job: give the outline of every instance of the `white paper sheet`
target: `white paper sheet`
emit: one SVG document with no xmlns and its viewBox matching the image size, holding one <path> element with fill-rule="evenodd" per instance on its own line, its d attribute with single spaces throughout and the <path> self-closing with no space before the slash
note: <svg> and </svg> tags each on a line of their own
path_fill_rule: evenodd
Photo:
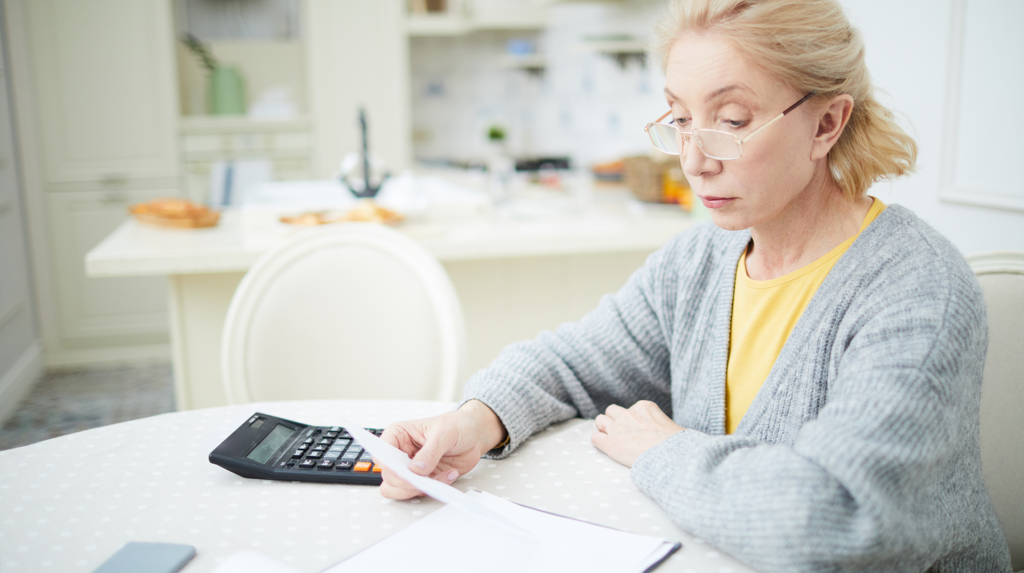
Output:
<svg viewBox="0 0 1024 573">
<path fill-rule="evenodd" d="M 462 510 L 485 520 L 493 521 L 495 525 L 506 529 L 507 534 L 523 536 L 530 539 L 534 535 L 511 521 L 476 502 L 458 489 L 433 479 L 415 474 L 408 467 L 412 460 L 405 453 L 385 442 L 343 416 L 338 415 L 339 422 L 365 450 L 369 451 L 373 457 L 374 463 L 378 463 L 398 474 L 401 478 L 427 495 L 443 503 L 455 506 Z"/>
<path fill-rule="evenodd" d="M 491 510 L 535 533 L 534 541 L 503 535 L 486 520 L 448 505 L 379 543 L 328 569 L 322 573 L 364 572 L 368 570 L 434 572 L 486 571 L 496 573 L 531 573 L 580 571 L 597 572 L 644 572 L 679 546 L 659 538 L 638 535 L 551 514 L 518 505 L 486 493 L 472 492 L 467 496 Z"/>
<path fill-rule="evenodd" d="M 340 421 L 358 443 L 371 453 L 375 462 L 383 464 L 424 493 L 448 505 L 396 534 L 328 569 L 322 573 L 362 572 L 369 569 L 383 571 L 451 572 L 484 570 L 497 573 L 531 571 L 531 573 L 577 571 L 600 572 L 644 572 L 676 550 L 680 545 L 658 538 L 634 534 L 548 513 L 519 505 L 487 493 L 473 491 L 467 494 L 435 480 L 414 474 L 408 467 L 411 461 L 406 454 L 365 431 L 362 426 L 342 417 Z"/>
</svg>

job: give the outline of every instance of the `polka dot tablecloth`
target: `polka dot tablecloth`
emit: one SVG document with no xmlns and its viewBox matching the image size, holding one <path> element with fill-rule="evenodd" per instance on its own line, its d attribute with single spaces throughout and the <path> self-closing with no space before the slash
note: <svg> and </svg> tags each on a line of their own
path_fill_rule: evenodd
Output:
<svg viewBox="0 0 1024 573">
<path fill-rule="evenodd" d="M 449 410 L 451 405 L 433 402 L 367 401 L 305 401 L 251 404 L 173 413 L 99 428 L 0 453 L 0 573 L 90 572 L 128 541 L 154 541 L 195 545 L 197 557 L 184 568 L 185 573 L 211 572 L 232 553 L 248 548 L 312 573 L 321 570 L 381 540 L 441 507 L 439 503 L 427 498 L 401 502 L 382 499 L 376 487 L 244 479 L 208 462 L 208 453 L 256 411 L 313 425 L 336 425 L 331 415 L 338 412 L 376 428 L 397 420 L 430 416 Z M 681 541 L 684 547 L 658 568 L 657 572 L 749 572 L 753 570 L 677 528 L 659 507 L 631 484 L 628 470 L 591 446 L 592 421 L 576 419 L 554 426 L 530 439 L 506 460 L 484 461 L 454 484 L 459 490 L 482 490 L 539 509 L 637 533 Z"/>
</svg>

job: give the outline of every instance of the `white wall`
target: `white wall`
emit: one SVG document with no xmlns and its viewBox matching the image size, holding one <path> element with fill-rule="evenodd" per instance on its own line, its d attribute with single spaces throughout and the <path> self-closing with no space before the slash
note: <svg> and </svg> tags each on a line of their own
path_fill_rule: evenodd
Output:
<svg viewBox="0 0 1024 573">
<path fill-rule="evenodd" d="M 14 149 L 13 126 L 10 100 L 2 8 L 0 6 L 0 425 L 43 372 L 42 345 L 39 337 L 30 281 L 29 253 L 23 221 L 22 197 Z"/>
<path fill-rule="evenodd" d="M 581 41 L 585 36 L 627 34 L 640 38 L 648 33 L 663 4 L 655 0 L 632 0 L 619 3 L 563 3 L 550 6 L 546 30 L 534 32 L 478 32 L 461 37 L 413 38 L 409 41 L 414 134 L 414 154 L 416 158 L 478 160 L 485 155 L 484 135 L 489 124 L 499 124 L 506 127 L 512 152 L 524 155 L 569 155 L 580 166 L 633 154 L 647 154 L 650 144 L 641 127 L 667 109 L 662 93 L 663 79 L 656 65 L 644 67 L 634 60 L 622 67 L 611 57 L 583 51 Z M 547 60 L 543 77 L 504 66 L 506 43 L 513 38 L 534 41 Z"/>
<path fill-rule="evenodd" d="M 904 180 L 876 185 L 872 192 L 888 203 L 899 203 L 910 208 L 949 238 L 965 253 L 999 250 L 1024 250 L 1024 212 L 964 205 L 939 199 L 943 184 L 944 148 L 947 138 L 953 136 L 947 124 L 947 85 L 954 0 L 843 0 L 853 23 L 861 29 L 867 46 L 867 60 L 877 86 L 888 93 L 882 100 L 904 116 L 919 145 L 919 158 L 916 174 Z M 1024 74 L 1024 49 L 1003 51 L 1003 56 L 992 63 L 1006 74 L 995 76 L 986 88 L 990 98 L 988 107 L 972 117 L 986 118 L 986 140 L 972 139 L 961 142 L 974 147 L 1013 148 L 1024 131 L 1024 122 L 1014 108 L 1020 110 L 1021 90 L 1013 88 Z M 994 161 L 989 165 L 974 164 L 976 169 L 989 169 L 989 179 L 1014 181 L 1018 189 L 1024 189 L 1024 179 L 1019 168 L 1023 155 L 1016 164 Z M 970 3 L 994 5 L 1006 10 L 1008 22 L 1020 27 L 1020 0 L 966 0 Z M 989 35 L 987 39 L 995 44 L 1010 38 Z"/>
<path fill-rule="evenodd" d="M 490 122 L 508 126 L 512 151 L 523 154 L 565 154 L 584 166 L 626 154 L 646 153 L 649 145 L 641 127 L 667 109 L 660 92 L 664 80 L 655 65 L 644 68 L 631 62 L 624 69 L 606 56 L 580 52 L 578 44 L 584 35 L 623 33 L 641 36 L 648 34 L 664 3 L 652 0 L 628 0 L 618 3 L 564 3 L 551 6 L 547 30 L 539 33 L 482 32 L 455 38 L 413 38 L 410 43 L 411 91 L 416 158 L 473 160 L 484 155 L 483 135 Z M 1024 66 L 1024 34 L 965 34 L 969 50 L 991 41 L 981 52 L 999 50 L 983 87 L 990 101 L 967 125 L 985 122 L 986 129 L 962 129 L 954 155 L 944 159 L 945 145 L 952 132 L 946 121 L 954 2 L 968 2 L 966 14 L 1006 12 L 1007 27 L 1020 24 L 1021 0 L 842 0 L 852 22 L 865 36 L 868 63 L 883 101 L 893 109 L 920 144 L 916 174 L 899 181 L 878 183 L 870 192 L 888 202 L 908 206 L 954 242 L 965 253 L 998 250 L 1024 250 L 1024 215 L 1021 211 L 965 205 L 940 198 L 942 186 L 955 183 L 942 167 L 951 159 L 961 167 L 955 179 L 997 181 L 1012 187 L 1011 192 L 1024 196 L 1024 177 L 1016 168 L 1024 159 L 986 163 L 963 156 L 963 151 L 991 145 L 1015 154 L 1024 129 L 1019 106 Z M 547 70 L 541 79 L 502 66 L 506 42 L 513 38 L 534 39 L 547 58 Z M 976 91 L 966 90 L 963 104 L 967 110 L 976 109 Z M 967 23 L 991 32 L 992 24 L 975 20 Z M 975 58 L 967 70 L 978 77 Z M 967 73 L 956 88 L 972 80 Z M 965 171 L 985 172 L 981 178 Z"/>
</svg>

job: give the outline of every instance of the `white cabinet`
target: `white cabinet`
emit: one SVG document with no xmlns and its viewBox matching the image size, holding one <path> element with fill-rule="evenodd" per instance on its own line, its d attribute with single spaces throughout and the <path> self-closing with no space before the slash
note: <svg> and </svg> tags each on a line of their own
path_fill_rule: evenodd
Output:
<svg viewBox="0 0 1024 573">
<path fill-rule="evenodd" d="M 68 350 L 89 348 L 160 344 L 168 342 L 168 327 L 166 301 L 166 281 L 165 277 L 89 278 L 85 276 L 84 260 L 86 253 L 97 245 L 124 221 L 130 204 L 175 194 L 176 189 L 152 189 L 148 190 L 81 191 L 47 193 L 49 226 L 62 340 L 62 349 Z"/>
<path fill-rule="evenodd" d="M 204 203 L 208 202 L 212 167 L 219 161 L 226 162 L 249 159 L 263 159 L 270 162 L 273 180 L 306 180 L 314 178 L 311 162 L 312 150 L 311 122 L 307 118 L 267 121 L 249 120 L 245 118 L 219 117 L 183 117 L 180 126 L 182 171 L 184 175 L 183 195 L 196 202 Z"/>
<path fill-rule="evenodd" d="M 127 204 L 159 196 L 180 196 L 174 27 L 170 0 L 4 0 L 12 37 L 12 59 L 20 64 L 14 84 L 19 85 L 18 112 L 32 118 L 21 123 L 27 202 L 34 233 L 45 246 L 36 262 L 41 280 L 38 290 L 46 357 L 49 364 L 75 364 L 168 355 L 165 279 L 86 279 L 83 256 L 128 217 Z"/>
<path fill-rule="evenodd" d="M 47 184 L 92 181 L 123 182 L 129 180 L 176 177 L 178 168 L 175 134 L 176 98 L 173 52 L 174 41 L 169 0 L 32 0 L 23 2 L 27 19 L 34 96 L 40 133 L 43 179 Z"/>
</svg>

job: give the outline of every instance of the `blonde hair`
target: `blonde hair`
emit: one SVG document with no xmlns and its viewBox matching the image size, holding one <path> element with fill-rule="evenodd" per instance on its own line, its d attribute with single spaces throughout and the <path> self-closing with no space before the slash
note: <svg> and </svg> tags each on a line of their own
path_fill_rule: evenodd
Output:
<svg viewBox="0 0 1024 573">
<path fill-rule="evenodd" d="M 894 122 L 893 113 L 875 99 L 871 79 L 864 60 L 864 46 L 860 33 L 850 24 L 837 0 L 672 0 L 657 23 L 648 48 L 650 58 L 666 68 L 668 51 L 684 33 L 715 34 L 727 39 L 753 64 L 801 93 L 816 93 L 812 101 L 826 101 L 839 94 L 848 94 L 855 100 L 849 123 L 828 156 L 830 174 L 845 196 L 851 200 L 864 195 L 874 181 L 902 176 L 913 169 L 917 153 L 917 143 Z"/>
</svg>

